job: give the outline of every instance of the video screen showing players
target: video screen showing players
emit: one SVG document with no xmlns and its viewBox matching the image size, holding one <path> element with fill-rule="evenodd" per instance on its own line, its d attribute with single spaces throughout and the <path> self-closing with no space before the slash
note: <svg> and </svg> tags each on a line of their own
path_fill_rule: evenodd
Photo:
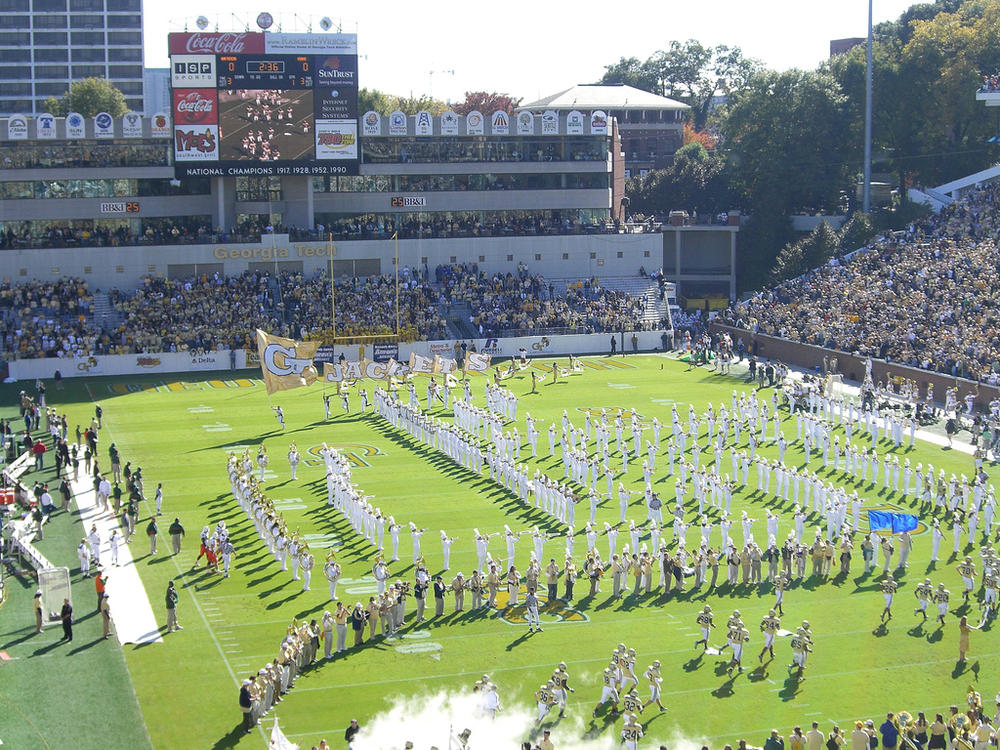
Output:
<svg viewBox="0 0 1000 750">
<path fill-rule="evenodd" d="M 218 90 L 220 144 L 219 161 L 313 161 L 315 146 L 314 125 L 314 102 L 312 90 L 273 90 L 240 89 L 236 90 Z"/>
</svg>

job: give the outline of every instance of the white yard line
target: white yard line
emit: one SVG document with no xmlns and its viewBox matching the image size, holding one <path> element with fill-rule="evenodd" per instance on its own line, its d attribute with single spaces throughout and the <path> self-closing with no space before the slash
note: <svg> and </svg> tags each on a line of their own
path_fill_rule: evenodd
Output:
<svg viewBox="0 0 1000 750">
<path fill-rule="evenodd" d="M 95 491 L 92 482 L 86 474 L 81 480 L 69 480 L 78 509 L 85 536 L 90 532 L 91 525 L 96 525 L 101 541 L 101 563 L 107 579 L 106 589 L 116 633 L 120 642 L 140 644 L 162 642 L 162 637 L 146 591 L 140 578 L 131 553 L 132 546 L 125 543 L 122 536 L 118 546 L 118 567 L 111 566 L 110 536 L 112 531 L 120 528 L 114 513 L 98 509 Z"/>
</svg>

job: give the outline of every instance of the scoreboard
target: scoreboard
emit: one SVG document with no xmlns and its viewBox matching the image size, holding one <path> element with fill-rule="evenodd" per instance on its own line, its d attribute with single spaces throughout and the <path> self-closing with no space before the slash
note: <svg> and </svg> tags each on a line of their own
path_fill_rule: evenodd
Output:
<svg viewBox="0 0 1000 750">
<path fill-rule="evenodd" d="M 357 42 L 355 34 L 207 33 L 170 33 L 169 38 L 174 129 L 174 160 L 176 176 L 357 175 L 359 168 Z"/>
<path fill-rule="evenodd" d="M 218 87 L 222 89 L 266 89 L 270 88 L 313 89 L 314 59 L 309 56 L 276 56 L 266 57 L 258 56 L 219 56 Z"/>
</svg>

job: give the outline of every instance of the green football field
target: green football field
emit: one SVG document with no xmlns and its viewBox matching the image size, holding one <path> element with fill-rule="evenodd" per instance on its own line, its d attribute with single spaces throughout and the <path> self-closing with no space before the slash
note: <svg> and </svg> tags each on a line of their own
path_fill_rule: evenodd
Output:
<svg viewBox="0 0 1000 750">
<path fill-rule="evenodd" d="M 147 498 L 160 481 L 165 493 L 163 529 L 177 515 L 188 531 L 181 555 L 148 557 L 144 539 L 133 551 L 154 612 L 164 625 L 163 593 L 170 578 L 178 582 L 180 631 L 152 645 L 118 647 L 96 640 L 79 654 L 56 644 L 55 630 L 33 638 L 29 581 L 8 580 L 11 598 L 0 611 L 0 649 L 10 660 L 0 662 L 0 739 L 15 748 L 78 746 L 180 748 L 262 747 L 261 731 L 242 735 L 237 700 L 239 681 L 273 659 L 291 618 L 319 618 L 330 605 L 321 566 L 329 547 L 345 567 L 338 594 L 351 605 L 375 592 L 370 570 L 376 554 L 327 503 L 323 462 L 317 453 L 324 441 L 351 457 L 354 482 L 387 514 L 427 529 L 421 546 L 433 575 L 442 567 L 439 529 L 456 538 L 447 581 L 458 570 L 470 575 L 476 561 L 472 528 L 492 532 L 538 526 L 561 535 L 566 527 L 525 506 L 498 485 L 463 469 L 372 415 L 344 415 L 333 398 L 333 420 L 324 420 L 321 385 L 267 396 L 256 372 L 205 377 L 93 378 L 49 389 L 49 402 L 68 414 L 71 425 L 88 423 L 96 401 L 105 409 L 100 454 L 115 440 L 125 459 L 143 467 Z M 603 669 L 619 641 L 637 650 L 642 700 L 648 696 L 640 673 L 654 658 L 662 661 L 664 713 L 651 706 L 640 717 L 647 735 L 641 746 L 707 744 L 713 749 L 742 738 L 761 745 L 772 725 L 783 733 L 817 719 L 823 728 L 892 711 L 940 710 L 963 701 L 968 684 L 994 695 L 1000 647 L 988 624 L 973 636 L 969 661 L 958 664 L 958 616 L 979 622 L 978 602 L 963 606 L 948 527 L 937 569 L 929 570 L 930 533 L 919 533 L 889 624 L 878 627 L 883 603 L 877 575 L 864 576 L 858 537 L 850 577 L 809 578 L 786 592 L 784 629 L 809 619 L 815 643 L 804 682 L 788 677 L 789 638 L 777 638 L 775 660 L 757 663 L 763 637 L 757 626 L 775 599 L 770 585 L 703 588 L 664 596 L 661 592 L 612 600 L 610 575 L 594 599 L 580 581 L 573 604 L 543 607 L 544 632 L 531 635 L 516 612 L 473 611 L 452 615 L 414 627 L 408 622 L 400 638 L 372 643 L 305 671 L 284 701 L 263 722 L 268 730 L 276 713 L 287 736 L 307 748 L 324 738 L 342 748 L 344 729 L 353 716 L 381 738 L 396 732 L 395 748 L 410 736 L 447 747 L 446 726 L 472 726 L 467 697 L 483 672 L 497 684 L 505 711 L 493 731 L 474 724 L 475 747 L 508 747 L 532 734 L 533 694 L 559 661 L 566 661 L 574 688 L 565 719 L 547 718 L 558 746 L 605 747 L 618 740 L 621 722 L 604 711 L 591 720 Z M 646 423 L 657 415 L 668 438 L 670 406 L 675 402 L 686 425 L 688 405 L 729 404 L 731 393 L 751 386 L 665 357 L 585 358 L 585 372 L 529 393 L 530 378 L 522 374 L 504 382 L 519 396 L 518 429 L 523 437 L 525 411 L 539 420 L 539 459 L 533 462 L 526 444 L 520 456 L 552 476 L 562 478 L 561 460 L 548 458 L 547 427 L 565 412 L 580 427 L 584 410 L 635 408 Z M 226 455 L 264 442 L 273 474 L 263 483 L 289 525 L 309 539 L 318 562 L 309 593 L 276 563 L 229 492 Z M 725 616 L 738 607 L 751 634 L 741 675 L 726 675 L 727 656 L 709 656 L 694 648 L 696 612 L 708 602 L 716 612 L 715 647 L 725 642 Z M 230 527 L 236 550 L 231 578 L 193 568 L 200 528 L 222 520 Z M 40 547 L 54 560 L 72 566 L 76 598 L 89 613 L 93 588 L 71 561 L 80 523 L 62 513 Z M 926 575 L 952 590 L 951 612 L 943 629 L 912 616 L 914 584 Z M 756 471 L 751 467 L 749 486 L 736 491 L 732 508 L 759 519 L 754 535 L 762 542 L 764 509 L 780 511 L 782 539 L 792 528 L 790 505 L 756 492 Z M 970 455 L 919 442 L 907 457 L 957 474 L 974 472 Z M 831 470 L 820 475 L 862 492 L 866 508 L 911 509 L 902 497 Z M 644 522 L 641 462 L 630 461 L 628 474 L 617 478 L 635 491 L 628 517 Z M 412 581 L 410 534 L 404 530 L 392 576 Z M 666 505 L 672 506 L 675 477 L 665 477 L 666 455 L 660 453 L 654 479 Z M 790 444 L 785 463 L 802 463 L 794 422 L 782 411 Z M 297 481 L 291 481 L 285 455 L 292 440 L 304 455 Z M 586 502 L 577 507 L 576 559 L 583 564 Z M 599 507 L 598 523 L 618 523 L 618 498 Z M 518 568 L 526 568 L 532 541 L 524 537 L 517 546 Z M 544 554 L 562 560 L 562 538 L 548 541 Z M 269 407 L 281 404 L 288 427 L 282 432 Z M 485 378 L 474 378 L 475 401 L 483 406 Z M 12 405 L 19 386 L 3 386 L 3 404 Z M 695 524 L 687 531 L 688 550 L 698 547 L 699 533 Z M 492 540 L 491 555 L 505 557 L 503 539 Z M 100 628 L 93 616 L 81 626 L 90 637 Z M 776 458 L 778 450 L 768 442 L 761 451 Z M 152 506 L 145 504 L 139 526 L 143 528 Z M 811 515 L 806 541 L 819 520 Z M 814 451 L 810 469 L 822 466 Z M 623 529 L 618 550 L 630 540 Z M 607 540 L 597 542 L 607 558 Z"/>
</svg>

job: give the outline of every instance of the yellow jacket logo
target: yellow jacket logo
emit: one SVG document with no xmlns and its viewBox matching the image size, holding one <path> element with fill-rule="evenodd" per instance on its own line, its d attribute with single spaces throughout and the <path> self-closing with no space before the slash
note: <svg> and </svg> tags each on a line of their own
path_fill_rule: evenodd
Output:
<svg viewBox="0 0 1000 750">
<path fill-rule="evenodd" d="M 545 589 L 541 587 L 537 590 L 539 622 L 543 624 L 549 624 L 555 622 L 586 622 L 590 619 L 582 612 L 572 607 L 561 599 L 550 602 L 544 594 Z M 526 590 L 523 586 L 518 605 L 509 605 L 509 595 L 506 589 L 498 591 L 495 601 L 500 613 L 500 619 L 510 625 L 527 625 L 523 596 Z"/>
</svg>

